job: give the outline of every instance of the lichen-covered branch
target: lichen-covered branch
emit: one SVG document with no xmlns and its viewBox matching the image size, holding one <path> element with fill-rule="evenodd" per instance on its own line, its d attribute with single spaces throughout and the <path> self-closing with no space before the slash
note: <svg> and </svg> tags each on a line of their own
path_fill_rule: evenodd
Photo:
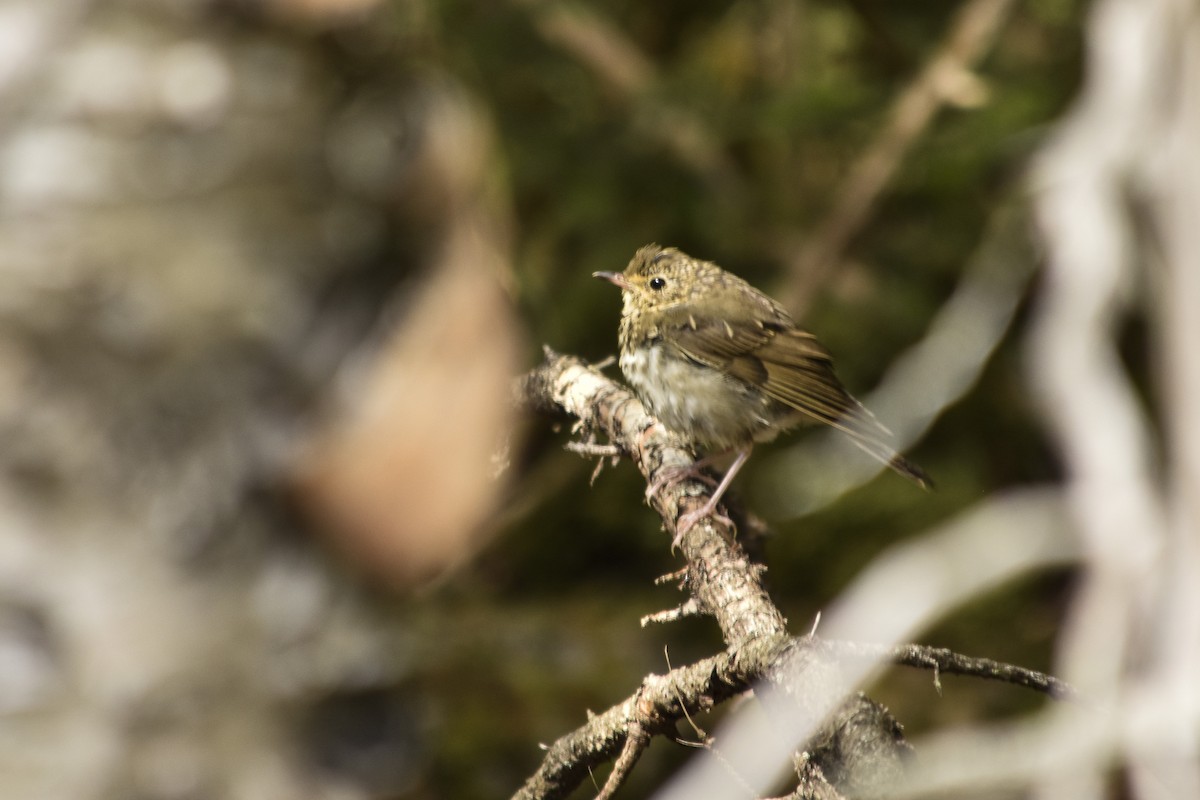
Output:
<svg viewBox="0 0 1200 800">
<path fill-rule="evenodd" d="M 546 361 L 520 380 L 519 400 L 529 408 L 563 411 L 577 418 L 585 431 L 602 434 L 631 457 L 648 481 L 653 482 L 665 469 L 691 465 L 695 455 L 652 417 L 627 389 L 576 358 L 547 351 Z M 680 549 L 687 562 L 686 584 L 698 604 L 715 618 L 729 647 L 736 648 L 756 639 L 786 637 L 786 621 L 770 599 L 760 580 L 761 567 L 752 563 L 730 532 L 703 519 L 681 543 Z M 681 515 L 703 504 L 710 488 L 698 479 L 668 483 L 649 500 L 671 533 Z"/>
<path fill-rule="evenodd" d="M 806 706 L 818 714 L 852 688 L 839 685 L 837 667 L 815 639 L 793 640 L 787 637 L 786 621 L 761 585 L 762 566 L 752 564 L 732 533 L 704 518 L 679 545 L 688 565 L 684 582 L 697 606 L 714 617 L 728 646 L 730 668 L 741 682 L 721 684 L 742 691 L 755 678 L 779 689 L 779 696 Z M 555 354 L 546 349 L 546 361 L 518 383 L 518 401 L 530 408 L 562 411 L 576 417 L 586 433 L 602 433 L 630 457 L 651 483 L 664 468 L 681 467 L 694 461 L 694 455 L 653 418 L 629 391 L 574 357 Z M 614 757 L 622 750 L 632 721 L 644 732 L 655 732 L 663 727 L 659 712 L 634 717 L 634 711 L 646 698 L 646 685 L 638 694 L 555 743 L 538 772 L 518 794 L 518 798 L 554 798 L 574 786 L 592 765 Z M 831 736 L 818 754 L 819 763 L 839 764 L 843 774 L 858 782 L 864 775 L 893 774 L 905 749 L 896 723 L 881 707 L 860 696 L 844 706 L 845 716 L 863 716 L 864 705 L 884 723 L 871 736 L 855 735 Z M 701 480 L 671 482 L 649 500 L 672 532 L 680 515 L 703 504 L 709 489 Z M 718 699 L 710 687 L 690 694 L 674 683 L 672 699 L 680 708 L 701 709 Z M 893 748 L 879 747 L 882 738 L 892 742 Z M 836 723 L 835 730 L 852 730 Z"/>
<path fill-rule="evenodd" d="M 779 696 L 815 709 L 828 701 L 812 702 L 814 697 L 839 698 L 852 688 L 838 683 L 838 670 L 816 639 L 789 640 L 785 619 L 769 597 L 760 579 L 764 569 L 751 561 L 734 537 L 734 532 L 703 518 L 679 544 L 688 565 L 684 582 L 696 605 L 715 619 L 728 646 L 734 673 L 779 688 Z M 547 349 L 545 362 L 524 377 L 518 384 L 518 401 L 529 408 L 565 412 L 577 418 L 583 431 L 602 434 L 631 457 L 648 481 L 653 482 L 663 469 L 690 465 L 695 455 L 651 416 L 629 391 L 575 357 L 559 355 Z M 559 788 L 573 786 L 597 760 L 605 760 L 619 753 L 627 736 L 630 699 L 552 747 L 542 767 L 517 797 L 557 797 Z M 857 748 L 863 737 L 849 736 L 831 739 L 827 761 L 847 765 L 846 775 L 894 773 L 904 749 L 900 738 L 889 755 L 873 736 L 868 746 Z M 672 534 L 681 515 L 705 503 L 710 487 L 698 479 L 668 483 L 649 500 Z M 679 702 L 701 708 L 711 693 L 681 694 Z M 900 728 L 881 706 L 875 710 L 886 720 L 886 738 Z M 855 697 L 848 707 L 857 711 L 870 700 Z M 637 720 L 644 730 L 658 730 L 653 720 Z"/>
<path fill-rule="evenodd" d="M 707 710 L 717 703 L 748 690 L 753 674 L 731 653 L 724 653 L 672 671 L 665 675 L 648 675 L 638 691 L 621 703 L 590 719 L 587 724 L 557 740 L 548 750 L 540 768 L 514 796 L 514 800 L 563 797 L 574 789 L 586 776 L 589 770 L 617 756 L 625 746 L 631 725 L 648 734 L 673 730 L 674 724 L 693 714 Z"/>
<path fill-rule="evenodd" d="M 687 608 L 714 616 L 729 648 L 726 653 L 661 676 L 650 676 L 635 694 L 554 743 L 540 767 L 516 796 L 520 798 L 554 798 L 568 793 L 597 765 L 615 758 L 619 761 L 603 791 L 609 795 L 625 778 L 652 735 L 671 731 L 675 722 L 762 683 L 776 699 L 794 705 L 800 716 L 826 721 L 796 765 L 804 796 L 872 793 L 900 774 L 908 749 L 895 719 L 882 706 L 855 692 L 840 665 L 847 659 L 870 658 L 932 669 L 1004 680 L 1062 696 L 1069 690 L 1060 681 L 1029 670 L 915 645 L 894 648 L 788 637 L 785 618 L 773 604 L 761 582 L 763 566 L 752 563 L 729 530 L 705 518 L 682 541 L 680 549 L 687 562 L 682 586 L 691 593 Z M 650 483 L 665 469 L 690 464 L 695 455 L 658 423 L 628 390 L 578 358 L 556 354 L 547 348 L 545 362 L 518 381 L 517 400 L 523 407 L 573 415 L 586 435 L 603 434 L 619 451 L 628 454 Z M 668 483 L 649 499 L 671 534 L 680 515 L 704 502 L 710 487 L 700 480 Z"/>
</svg>

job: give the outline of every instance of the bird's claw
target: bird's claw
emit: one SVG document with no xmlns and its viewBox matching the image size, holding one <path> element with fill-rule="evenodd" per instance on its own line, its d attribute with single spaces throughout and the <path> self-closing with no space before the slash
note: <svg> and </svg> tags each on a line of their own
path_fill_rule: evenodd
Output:
<svg viewBox="0 0 1200 800">
<path fill-rule="evenodd" d="M 710 500 L 698 509 L 687 512 L 680 516 L 676 523 L 676 533 L 672 541 L 671 550 L 674 551 L 680 545 L 685 534 L 689 532 L 700 520 L 708 517 L 734 528 L 734 522 L 725 514 L 716 509 L 716 502 Z"/>
<path fill-rule="evenodd" d="M 660 469 L 658 476 L 648 486 L 645 493 L 645 500 L 648 502 L 666 487 L 686 479 L 695 479 L 711 487 L 717 486 L 717 481 L 703 471 L 704 467 L 697 462 L 689 465 L 667 467 Z"/>
</svg>

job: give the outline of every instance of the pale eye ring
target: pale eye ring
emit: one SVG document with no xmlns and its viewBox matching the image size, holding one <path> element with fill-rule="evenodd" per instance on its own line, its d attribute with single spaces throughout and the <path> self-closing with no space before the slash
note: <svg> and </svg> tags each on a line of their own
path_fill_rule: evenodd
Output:
<svg viewBox="0 0 1200 800">
<path fill-rule="evenodd" d="M 666 285 L 666 281 L 663 277 L 656 276 L 647 283 L 652 290 L 658 291 L 662 290 Z"/>
</svg>

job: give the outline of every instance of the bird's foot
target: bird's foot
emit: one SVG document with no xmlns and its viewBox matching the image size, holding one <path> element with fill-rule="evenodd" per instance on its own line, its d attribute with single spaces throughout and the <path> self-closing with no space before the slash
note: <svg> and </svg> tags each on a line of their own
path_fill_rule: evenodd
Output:
<svg viewBox="0 0 1200 800">
<path fill-rule="evenodd" d="M 689 465 L 668 467 L 660 469 L 658 474 L 646 489 L 645 498 L 648 502 L 666 487 L 687 479 L 695 479 L 713 488 L 717 485 L 717 481 L 703 472 L 707 465 L 702 459 Z"/>
<path fill-rule="evenodd" d="M 694 479 L 714 488 L 718 486 L 718 481 L 704 472 L 721 458 L 724 454 L 708 454 L 684 466 L 673 466 L 660 469 L 658 477 L 651 483 L 646 492 L 647 502 L 666 486 L 688 479 Z"/>
<path fill-rule="evenodd" d="M 728 526 L 732 529 L 734 525 L 733 521 L 724 513 L 717 511 L 717 505 L 719 497 L 714 496 L 701 507 L 692 511 L 687 512 L 679 517 L 676 523 L 676 534 L 672 541 L 672 552 L 680 545 L 685 534 L 689 532 L 699 520 L 709 517 Z"/>
</svg>

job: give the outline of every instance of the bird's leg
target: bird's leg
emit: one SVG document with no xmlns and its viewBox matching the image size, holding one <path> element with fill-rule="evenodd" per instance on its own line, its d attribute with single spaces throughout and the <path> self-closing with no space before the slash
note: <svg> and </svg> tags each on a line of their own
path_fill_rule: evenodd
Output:
<svg viewBox="0 0 1200 800">
<path fill-rule="evenodd" d="M 720 500 L 738 472 L 751 454 L 752 446 L 747 446 L 741 450 L 708 500 L 702 507 L 680 516 L 676 525 L 676 534 L 672 543 L 672 550 L 680 543 L 683 537 L 694 525 L 698 521 L 706 516 L 713 515 Z M 728 518 L 723 515 L 715 515 L 722 520 L 732 523 Z"/>
<path fill-rule="evenodd" d="M 658 475 L 650 484 L 645 493 L 645 498 L 648 502 L 666 486 L 688 478 L 698 480 L 710 486 L 716 486 L 717 482 L 702 471 L 707 468 L 724 456 L 725 452 L 705 456 L 686 466 L 678 466 L 668 467 L 660 470 Z"/>
</svg>

